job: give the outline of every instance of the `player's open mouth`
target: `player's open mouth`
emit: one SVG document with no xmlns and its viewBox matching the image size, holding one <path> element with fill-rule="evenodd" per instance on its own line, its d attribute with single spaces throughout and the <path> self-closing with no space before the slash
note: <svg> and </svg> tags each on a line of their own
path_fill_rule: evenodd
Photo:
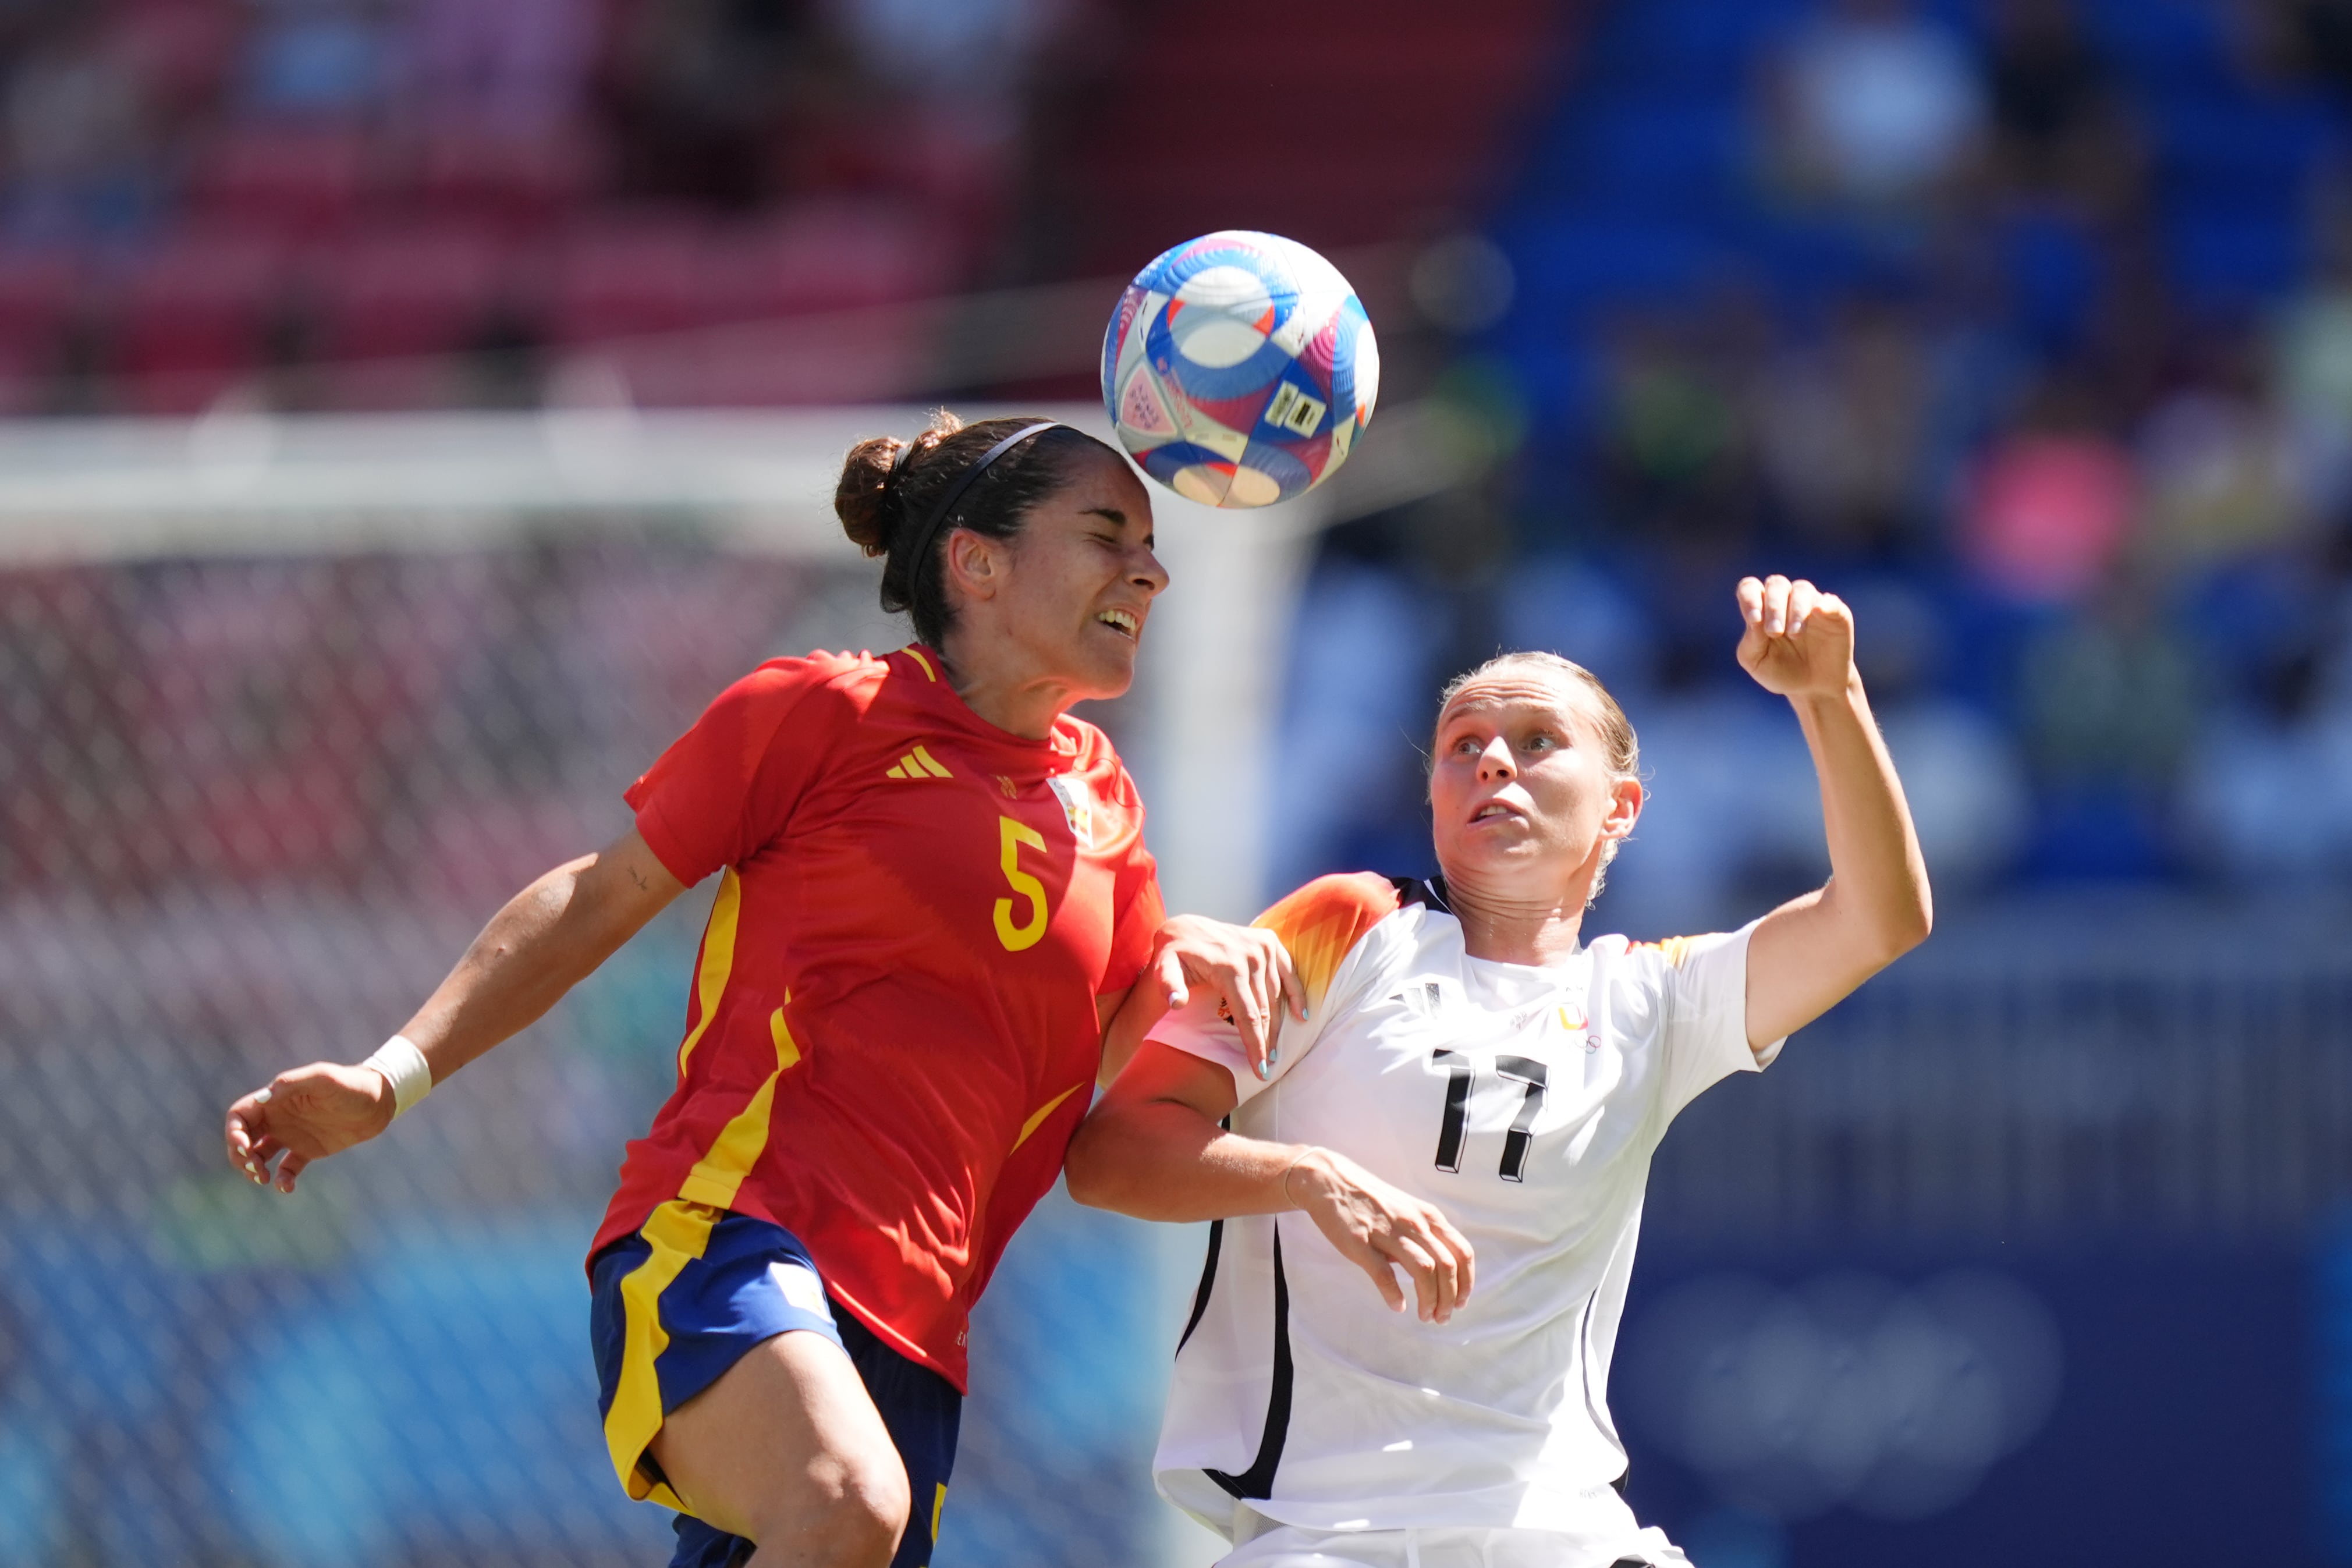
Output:
<svg viewBox="0 0 2352 1568">
<path fill-rule="evenodd" d="M 1525 813 L 1518 808 L 1498 800 L 1488 802 L 1475 812 L 1471 820 L 1475 823 L 1506 818 L 1518 820 L 1524 820 Z"/>
<path fill-rule="evenodd" d="M 1114 608 L 1100 612 L 1096 618 L 1100 623 L 1108 626 L 1131 640 L 1139 637 L 1140 621 L 1133 613 L 1126 610 Z"/>
</svg>

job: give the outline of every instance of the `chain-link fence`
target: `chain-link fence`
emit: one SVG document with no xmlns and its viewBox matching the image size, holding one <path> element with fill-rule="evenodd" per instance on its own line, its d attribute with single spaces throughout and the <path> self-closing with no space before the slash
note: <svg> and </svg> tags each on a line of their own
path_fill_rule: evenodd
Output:
<svg viewBox="0 0 2352 1568">
<path fill-rule="evenodd" d="M 0 1564 L 656 1563 L 667 1556 L 667 1514 L 621 1496 L 599 1436 L 581 1261 L 622 1149 L 666 1095 L 703 898 L 684 899 L 527 1035 L 474 1067 L 391 1136 L 315 1169 L 292 1200 L 258 1192 L 226 1167 L 218 1128 L 227 1100 L 290 1064 L 359 1056 L 406 1017 L 500 900 L 548 866 L 609 839 L 628 823 L 618 792 L 730 680 L 765 656 L 821 647 L 896 646 L 866 572 L 717 552 L 680 537 L 613 530 L 476 552 L 193 561 L 0 570 Z M 1015 1243 L 976 1327 L 974 1394 L 937 1561 L 949 1564 L 1146 1562 L 1161 1516 L 1146 1472 L 1166 1352 L 1155 1239 L 1144 1227 L 1076 1210 L 1057 1195 Z"/>
</svg>

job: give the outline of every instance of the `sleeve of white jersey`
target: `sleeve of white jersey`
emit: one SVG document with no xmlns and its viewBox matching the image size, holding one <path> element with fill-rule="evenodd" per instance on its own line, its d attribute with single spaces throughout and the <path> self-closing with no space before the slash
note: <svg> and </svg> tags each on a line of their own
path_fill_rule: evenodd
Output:
<svg viewBox="0 0 2352 1568">
<path fill-rule="evenodd" d="M 1286 1015 L 1280 1022 L 1276 1045 L 1277 1056 L 1266 1080 L 1259 1079 L 1250 1064 L 1237 1027 L 1223 1016 L 1214 991 L 1198 986 L 1185 1007 L 1170 1012 L 1150 1033 L 1149 1039 L 1224 1067 L 1234 1079 L 1238 1106 L 1282 1079 L 1314 1046 L 1334 1007 L 1318 1008 L 1311 1018 L 1302 1021 Z"/>
<path fill-rule="evenodd" d="M 1664 980 L 1664 1117 L 1669 1120 L 1705 1089 L 1735 1071 L 1759 1071 L 1775 1058 L 1784 1039 L 1751 1048 L 1746 1034 L 1747 965 L 1750 939 L 1757 921 L 1734 931 L 1676 939 L 1660 945 L 1665 963 Z"/>
<path fill-rule="evenodd" d="M 1370 933 L 1401 906 L 1397 888 L 1386 879 L 1364 872 L 1320 877 L 1277 902 L 1254 923 L 1280 935 L 1304 988 L 1308 1016 L 1304 1021 L 1286 1016 L 1279 1020 L 1272 1068 L 1267 1079 L 1260 1080 L 1248 1060 L 1236 1026 L 1221 1015 L 1216 995 L 1199 988 L 1185 1007 L 1172 1012 L 1150 1030 L 1147 1038 L 1226 1067 L 1234 1082 L 1237 1104 L 1244 1103 L 1286 1076 L 1320 1039 L 1330 1020 L 1348 1006 L 1361 985 Z"/>
</svg>

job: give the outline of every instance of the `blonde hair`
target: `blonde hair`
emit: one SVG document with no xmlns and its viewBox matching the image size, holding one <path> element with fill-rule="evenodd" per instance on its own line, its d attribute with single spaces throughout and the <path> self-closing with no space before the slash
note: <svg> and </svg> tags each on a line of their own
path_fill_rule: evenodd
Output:
<svg viewBox="0 0 2352 1568">
<path fill-rule="evenodd" d="M 1504 652 L 1454 678 L 1441 690 L 1437 718 L 1433 730 L 1432 766 L 1436 757 L 1435 732 L 1454 699 L 1469 686 L 1484 678 L 1522 669 L 1535 671 L 1559 683 L 1580 685 L 1592 697 L 1598 735 L 1603 746 L 1605 765 L 1612 781 L 1640 780 L 1638 737 L 1622 708 L 1596 676 L 1587 668 L 1553 652 L 1536 650 Z M 1605 841 L 1591 896 L 1597 899 L 1605 882 L 1606 869 L 1622 846 L 1622 838 Z"/>
</svg>

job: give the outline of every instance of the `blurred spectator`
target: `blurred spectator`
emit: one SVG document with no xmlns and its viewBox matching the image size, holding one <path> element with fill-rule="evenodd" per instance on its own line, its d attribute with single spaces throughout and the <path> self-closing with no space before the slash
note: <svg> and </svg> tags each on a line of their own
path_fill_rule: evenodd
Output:
<svg viewBox="0 0 2352 1568">
<path fill-rule="evenodd" d="M 107 16 L 109 33 L 143 86 L 152 114 L 173 125 L 185 125 L 214 110 L 236 65 L 245 16 L 239 7 L 202 0 L 121 0 L 115 5 L 88 7 Z"/>
<path fill-rule="evenodd" d="M 1775 64 L 1769 101 L 1778 163 L 1793 188 L 1874 209 L 1908 209 L 1947 192 L 1966 173 L 1979 148 L 1987 115 L 1986 92 L 1969 48 L 1950 29 L 1916 11 L 1908 0 L 1833 0 L 1790 40 Z"/>
<path fill-rule="evenodd" d="M 2190 651 L 2163 616 L 2162 605 L 2147 581 L 2119 574 L 2076 611 L 2052 626 L 2028 647 L 2024 662 L 2026 736 L 2032 758 L 2042 776 L 2063 784 L 2118 785 L 2154 789 L 2168 782 L 2187 751 L 2199 721 L 2200 680 Z"/>
<path fill-rule="evenodd" d="M 2352 5 L 2346 0 L 2253 0 L 2242 7 L 2241 19 L 2252 36 L 2247 40 L 2256 64 L 2272 73 L 2317 80 L 2340 96 L 2352 96 Z"/>
<path fill-rule="evenodd" d="M 388 28 L 382 5 L 369 0 L 257 0 L 257 14 L 247 45 L 245 95 L 248 108 L 266 114 L 356 120 L 379 107 L 387 82 L 390 56 Z"/>
<path fill-rule="evenodd" d="M 1611 869 L 1593 930 L 1622 931 L 1640 939 L 1719 927 L 1756 897 L 1777 900 L 1818 882 L 1826 867 L 1817 784 L 1805 743 L 1782 706 L 1764 699 L 1732 668 L 1708 684 L 1656 695 L 1628 709 L 1640 740 L 1646 794 L 1633 836 Z M 1727 643 L 1720 654 L 1729 666 Z"/>
<path fill-rule="evenodd" d="M 2091 600 L 2034 638 L 2024 652 L 2022 702 L 2027 748 L 2040 781 L 2042 823 L 2032 859 L 2046 875 L 2148 877 L 2168 868 L 2170 794 L 2201 723 L 2204 693 L 2200 672 L 2186 643 L 2162 615 L 2163 606 L 2148 583 L 2119 574 Z"/>
<path fill-rule="evenodd" d="M 1045 38 L 1058 8 L 1052 0 L 964 0 L 944 7 L 930 0 L 838 0 L 845 29 L 869 73 L 908 88 L 950 97 L 1011 100 L 1023 89 L 1028 63 Z"/>
<path fill-rule="evenodd" d="M 68 11 L 60 24 L 33 43 L 9 71 L 5 83 L 10 226 L 19 235 L 42 238 L 72 238 L 121 230 L 144 218 L 153 195 L 157 174 L 148 109 L 132 62 L 104 26 L 103 13 L 92 7 Z"/>
<path fill-rule="evenodd" d="M 2237 697 L 2207 716 L 2183 784 L 2189 847 L 2210 871 L 2257 886 L 2335 880 L 2352 875 L 2352 535 L 2338 535 L 2319 550 L 2279 562 L 2254 609 L 2263 619 L 2251 627 L 2231 625 L 2238 616 L 2202 615 L 2235 641 L 2252 667 Z"/>
<path fill-rule="evenodd" d="M 597 50 L 597 16 L 589 0 L 413 0 L 406 28 L 404 95 L 414 100 L 413 110 L 430 115 L 452 114 L 529 134 L 567 127 L 580 111 Z"/>
<path fill-rule="evenodd" d="M 969 235 L 991 226 L 1010 199 L 1034 63 L 1075 9 L 1069 0 L 968 0 L 943 7 L 924 0 L 832 0 L 832 11 L 864 75 L 887 89 L 883 118 L 863 128 L 864 151 L 890 185 L 920 193 L 927 205 L 951 216 Z"/>
<path fill-rule="evenodd" d="M 780 194 L 782 146 L 797 85 L 796 68 L 807 68 L 815 45 L 802 7 L 778 0 L 665 0 L 640 7 L 620 44 L 614 93 L 623 147 L 621 179 L 632 195 L 689 200 L 722 209 L 749 209 Z"/>
<path fill-rule="evenodd" d="M 2166 567 L 2183 567 L 2263 549 L 2285 538 L 2297 524 L 2289 444 L 2263 396 L 2251 343 L 2240 332 L 2217 331 L 2208 334 L 2195 374 L 2153 411 L 2139 434 L 2139 459 L 2147 497 L 2144 544 L 2149 557 Z"/>
<path fill-rule="evenodd" d="M 1931 390 L 1924 349 L 1909 313 L 1892 301 L 1857 297 L 1839 307 L 1826 341 L 1790 355 L 1758 382 L 1755 423 L 1760 436 L 1763 464 L 1786 519 L 1797 537 L 1842 556 L 1879 554 L 1906 534 Z"/>
<path fill-rule="evenodd" d="M 2041 388 L 2023 425 L 1991 446 L 1965 486 L 1961 528 L 1962 552 L 1986 583 L 2006 597 L 2026 603 L 2058 603 L 2074 599 L 2101 580 L 2126 545 L 2137 503 L 2138 481 L 2126 449 L 2100 428 L 2092 394 L 2073 378 L 2057 377 Z"/>
<path fill-rule="evenodd" d="M 2008 868 L 2022 847 L 2031 816 L 2031 784 L 2013 739 L 1983 710 L 1944 693 L 1939 685 L 1956 658 L 1981 661 L 1984 650 L 1954 647 L 1952 629 L 1936 600 L 1898 575 L 1874 574 L 1843 583 L 1838 591 L 1853 609 L 1860 636 L 1855 658 L 1891 752 L 1898 763 L 1924 853 L 1938 889 L 1948 892 L 1978 889 Z"/>
<path fill-rule="evenodd" d="M 1981 710 L 1949 698 L 1927 694 L 1873 700 L 1889 749 L 1900 769 L 1924 855 L 1938 889 L 1947 893 L 1979 890 L 2010 868 L 2022 847 L 2032 814 L 2031 784 L 2011 737 Z"/>
<path fill-rule="evenodd" d="M 2352 214 L 2330 209 L 2326 244 L 2328 264 L 2312 286 L 2284 305 L 2277 319 L 2272 343 L 2273 372 L 2279 405 L 2294 446 L 2296 480 L 2306 506 L 2319 516 L 2339 516 L 2352 501 Z"/>
<path fill-rule="evenodd" d="M 2136 149 L 2112 71 L 2084 37 L 2072 0 L 2001 0 L 1993 7 L 1989 82 L 1994 136 L 1994 174 L 2012 192 L 2058 197 L 2086 212 L 2113 213 L 2132 198 L 2138 171 Z"/>
<path fill-rule="evenodd" d="M 1601 439 L 1603 479 L 1619 517 L 1634 538 L 1727 541 L 1746 536 L 1751 521 L 1753 452 L 1738 384 L 1744 369 L 1737 341 L 1682 329 L 1664 318 L 1633 316 L 1622 321 L 1614 336 Z M 1702 352 L 1698 342 L 1710 340 L 1714 353 Z"/>
</svg>

